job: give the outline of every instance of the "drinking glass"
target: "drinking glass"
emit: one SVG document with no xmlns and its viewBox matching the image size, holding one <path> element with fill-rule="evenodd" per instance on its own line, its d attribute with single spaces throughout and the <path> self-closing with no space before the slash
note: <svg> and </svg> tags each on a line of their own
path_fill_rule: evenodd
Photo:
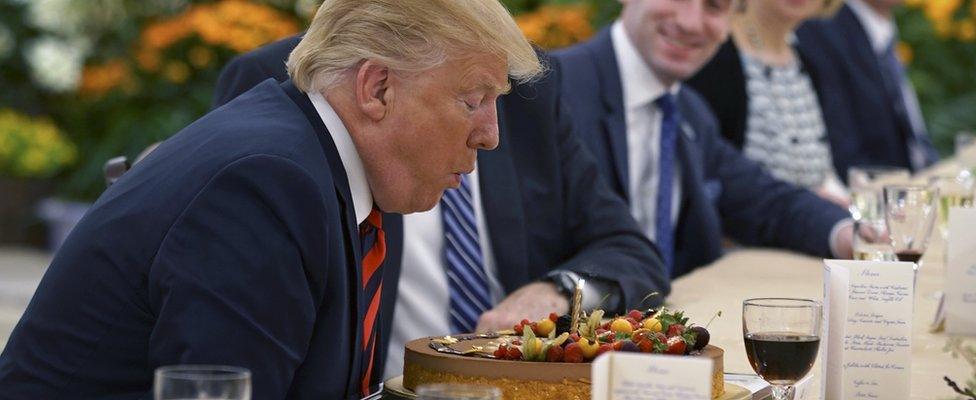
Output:
<svg viewBox="0 0 976 400">
<path fill-rule="evenodd" d="M 905 182 L 910 179 L 910 173 L 908 169 L 896 167 L 879 166 L 851 167 L 848 172 L 848 181 L 852 199 L 849 210 L 855 222 L 854 258 L 861 260 L 883 260 L 894 259 L 894 254 L 887 236 L 887 228 L 884 215 L 884 202 L 882 198 L 882 189 L 885 184 L 889 184 Z"/>
<path fill-rule="evenodd" d="M 971 208 L 974 204 L 974 179 L 968 172 L 964 172 L 954 176 L 935 176 L 930 178 L 929 185 L 939 190 L 938 223 L 939 232 L 944 240 L 948 240 L 948 226 L 949 208 L 954 207 L 962 207 Z"/>
<path fill-rule="evenodd" d="M 810 372 L 815 362 L 820 342 L 822 306 L 820 302 L 806 299 L 778 298 L 756 298 L 743 301 L 743 330 L 746 353 L 753 370 L 771 385 L 774 399 L 779 400 L 794 399 L 794 385 Z"/>
<path fill-rule="evenodd" d="M 154 387 L 154 400 L 182 400 L 186 399 L 213 400 L 251 400 L 251 374 L 248 369 L 229 366 L 203 365 L 177 365 L 157 368 L 155 372 Z"/>
<path fill-rule="evenodd" d="M 976 133 L 963 131 L 956 134 L 954 141 L 954 156 L 957 163 L 972 174 L 976 174 Z"/>
<path fill-rule="evenodd" d="M 438 383 L 418 386 L 416 392 L 418 400 L 500 400 L 502 397 L 500 388 L 491 386 L 462 384 L 457 384 Z"/>
<path fill-rule="evenodd" d="M 898 260 L 917 263 L 925 252 L 937 212 L 937 201 L 939 194 L 939 190 L 933 187 L 906 185 L 890 185 L 884 187 L 885 216 L 890 236 L 891 243 Z"/>
</svg>

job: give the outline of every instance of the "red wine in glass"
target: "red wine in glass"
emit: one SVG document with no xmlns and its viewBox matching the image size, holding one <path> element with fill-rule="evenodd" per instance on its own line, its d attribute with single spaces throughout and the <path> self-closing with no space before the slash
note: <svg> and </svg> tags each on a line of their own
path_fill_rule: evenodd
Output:
<svg viewBox="0 0 976 400">
<path fill-rule="evenodd" d="M 768 382 L 775 385 L 792 385 L 807 375 L 815 362 L 820 340 L 818 336 L 786 332 L 758 332 L 756 333 L 747 333 L 744 339 L 747 356 L 755 372 Z"/>
<path fill-rule="evenodd" d="M 899 261 L 904 261 L 909 262 L 916 263 L 920 260 L 923 255 L 923 253 L 919 251 L 915 250 L 906 250 L 895 253 Z"/>
</svg>

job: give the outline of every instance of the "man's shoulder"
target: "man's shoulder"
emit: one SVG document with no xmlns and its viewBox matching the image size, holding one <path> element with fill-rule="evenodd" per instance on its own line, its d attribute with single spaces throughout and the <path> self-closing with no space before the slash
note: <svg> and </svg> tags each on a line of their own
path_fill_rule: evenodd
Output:
<svg viewBox="0 0 976 400">
<path fill-rule="evenodd" d="M 301 35 L 296 35 L 272 43 L 261 47 L 257 49 L 234 57 L 228 64 L 225 70 L 241 69 L 258 70 L 271 74 L 263 78 L 272 77 L 279 81 L 284 81 L 287 77 L 287 71 L 284 66 L 284 64 L 292 50 L 297 46 L 301 39 Z"/>
</svg>

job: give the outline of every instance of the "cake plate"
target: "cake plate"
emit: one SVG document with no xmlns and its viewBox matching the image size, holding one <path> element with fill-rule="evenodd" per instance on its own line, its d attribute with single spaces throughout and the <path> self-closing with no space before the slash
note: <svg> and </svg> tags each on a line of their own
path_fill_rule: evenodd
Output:
<svg viewBox="0 0 976 400">
<path fill-rule="evenodd" d="M 411 400 L 416 398 L 416 394 L 407 389 L 403 385 L 403 375 L 388 379 L 384 384 L 384 393 L 383 399 L 397 399 Z M 751 400 L 751 392 L 747 389 L 739 385 L 725 381 L 725 393 L 716 400 Z"/>
</svg>

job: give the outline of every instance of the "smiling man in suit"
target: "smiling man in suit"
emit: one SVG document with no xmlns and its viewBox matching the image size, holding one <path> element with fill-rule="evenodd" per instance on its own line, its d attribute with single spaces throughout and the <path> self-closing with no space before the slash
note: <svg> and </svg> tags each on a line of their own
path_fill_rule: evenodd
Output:
<svg viewBox="0 0 976 400">
<path fill-rule="evenodd" d="M 498 124 L 494 100 L 509 88 L 510 81 L 532 81 L 542 70 L 539 59 L 498 0 L 330 0 L 322 4 L 307 34 L 288 60 L 289 81 L 266 81 L 230 103 L 198 120 L 165 142 L 106 191 L 72 233 L 54 259 L 0 358 L 0 399 L 108 398 L 148 399 L 156 366 L 179 364 L 224 364 L 251 369 L 254 399 L 357 399 L 376 389 L 379 380 L 375 361 L 386 355 L 376 341 L 385 324 L 377 318 L 383 287 L 397 283 L 384 280 L 385 236 L 380 212 L 409 213 L 434 208 L 445 189 L 461 187 L 463 175 L 473 171 L 478 152 L 498 146 Z"/>
<path fill-rule="evenodd" d="M 449 190 L 439 206 L 428 212 L 384 218 L 384 223 L 404 232 L 403 242 L 391 237 L 386 268 L 388 279 L 399 279 L 399 284 L 384 288 L 384 296 L 396 297 L 396 306 L 381 310 L 384 324 L 394 324 L 389 332 L 385 377 L 402 374 L 404 342 L 420 337 L 488 329 L 509 328 L 523 318 L 538 319 L 551 312 L 562 313 L 568 311 L 568 291 L 577 278 L 586 278 L 585 306 L 621 311 L 626 307 L 658 305 L 669 290 L 669 282 L 659 258 L 627 212 L 626 206 L 613 192 L 600 175 L 596 164 L 568 125 L 558 100 L 558 64 L 552 63 L 548 75 L 542 81 L 514 85 L 512 92 L 498 98 L 498 109 L 500 144 L 497 150 L 479 155 L 477 170 L 465 177 L 461 190 Z M 222 70 L 215 94 L 216 108 L 268 78 L 286 79 L 283 64 L 301 37 L 291 37 L 235 58 Z M 646 295 L 656 291 L 661 294 L 642 303 Z"/>
<path fill-rule="evenodd" d="M 727 38 L 732 0 L 623 0 L 621 19 L 587 42 L 559 51 L 554 56 L 561 61 L 563 94 L 575 127 L 600 162 L 601 168 L 619 194 L 626 199 L 643 232 L 656 243 L 673 278 L 716 260 L 722 253 L 722 232 L 744 244 L 784 247 L 822 257 L 851 257 L 852 227 L 846 211 L 802 189 L 774 180 L 757 164 L 746 159 L 719 135 L 714 115 L 696 92 L 679 84 L 699 70 Z"/>
<path fill-rule="evenodd" d="M 829 19 L 808 21 L 797 32 L 799 48 L 810 55 L 808 65 L 815 74 L 832 77 L 830 84 L 824 88 L 825 94 L 834 101 L 844 104 L 848 135 L 844 150 L 856 155 L 854 165 L 885 165 L 902 167 L 917 171 L 938 161 L 938 155 L 928 134 L 915 92 L 897 55 L 898 33 L 893 14 L 894 10 L 903 4 L 903 0 L 847 0 L 838 13 Z"/>
</svg>

